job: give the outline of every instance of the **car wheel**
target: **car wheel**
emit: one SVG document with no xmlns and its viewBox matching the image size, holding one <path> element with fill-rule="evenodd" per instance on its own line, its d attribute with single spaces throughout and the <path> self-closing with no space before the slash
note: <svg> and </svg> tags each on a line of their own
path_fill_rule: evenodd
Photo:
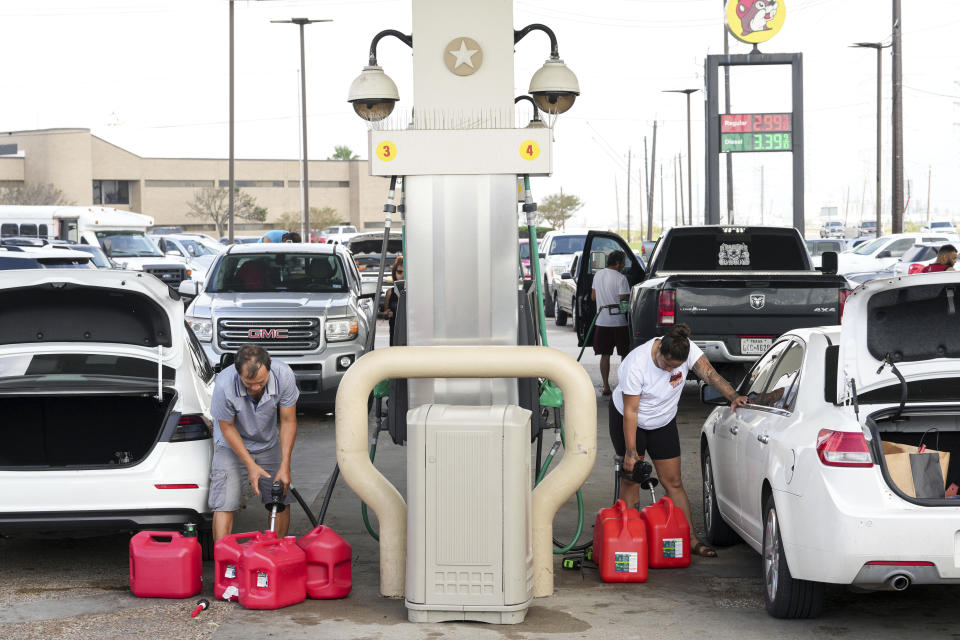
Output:
<svg viewBox="0 0 960 640">
<path fill-rule="evenodd" d="M 811 618 L 819 616 L 822 610 L 824 587 L 823 583 L 794 579 L 789 570 L 782 544 L 776 507 L 772 495 L 766 500 L 762 552 L 762 567 L 764 587 L 764 599 L 767 612 L 772 616 L 778 618 Z"/>
<path fill-rule="evenodd" d="M 555 322 L 556 326 L 562 327 L 566 325 L 568 316 L 566 312 L 559 307 L 558 295 L 554 295 L 553 301 Z"/>
<path fill-rule="evenodd" d="M 728 546 L 738 543 L 740 539 L 738 535 L 725 521 L 719 511 L 716 496 L 716 491 L 712 469 L 712 462 L 709 450 L 707 450 L 703 458 L 702 467 L 703 522 L 707 540 L 713 545 Z"/>
<path fill-rule="evenodd" d="M 551 300 L 551 298 L 547 284 L 546 280 L 544 279 L 542 293 L 544 302 L 544 312 L 546 317 L 554 317 L 554 312 L 553 305 L 547 304 L 547 301 Z"/>
</svg>

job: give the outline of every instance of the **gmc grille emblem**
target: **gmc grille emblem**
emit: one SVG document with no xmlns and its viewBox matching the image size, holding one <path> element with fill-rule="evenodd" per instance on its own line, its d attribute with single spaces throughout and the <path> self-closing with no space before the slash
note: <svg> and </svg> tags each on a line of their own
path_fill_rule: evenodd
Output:
<svg viewBox="0 0 960 640">
<path fill-rule="evenodd" d="M 250 329 L 248 332 L 248 339 L 284 339 L 288 338 L 288 329 Z"/>
</svg>

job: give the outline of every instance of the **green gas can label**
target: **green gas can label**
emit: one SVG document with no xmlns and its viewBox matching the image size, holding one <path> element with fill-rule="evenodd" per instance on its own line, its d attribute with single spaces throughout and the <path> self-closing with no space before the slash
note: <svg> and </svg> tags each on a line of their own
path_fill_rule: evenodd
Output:
<svg viewBox="0 0 960 640">
<path fill-rule="evenodd" d="M 638 554 L 635 552 L 614 552 L 614 568 L 616 573 L 636 573 L 638 570 Z"/>
<path fill-rule="evenodd" d="M 684 554 L 683 547 L 683 538 L 668 538 L 662 540 L 662 558 L 682 558 Z"/>
</svg>

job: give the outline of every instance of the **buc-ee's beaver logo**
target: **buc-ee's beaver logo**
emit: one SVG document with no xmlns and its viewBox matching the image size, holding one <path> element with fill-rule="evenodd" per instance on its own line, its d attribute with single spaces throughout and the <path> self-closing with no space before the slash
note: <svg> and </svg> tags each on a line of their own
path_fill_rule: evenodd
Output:
<svg viewBox="0 0 960 640">
<path fill-rule="evenodd" d="M 784 0 L 730 0 L 727 6 L 727 25 L 730 32 L 734 37 L 743 42 L 753 44 L 764 42 L 775 36 L 785 21 L 785 11 Z"/>
</svg>

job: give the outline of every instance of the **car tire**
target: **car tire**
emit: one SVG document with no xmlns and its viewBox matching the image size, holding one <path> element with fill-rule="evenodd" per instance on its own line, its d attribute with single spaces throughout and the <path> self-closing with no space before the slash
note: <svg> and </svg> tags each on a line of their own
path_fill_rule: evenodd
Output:
<svg viewBox="0 0 960 640">
<path fill-rule="evenodd" d="M 712 544 L 718 546 L 730 546 L 740 542 L 740 537 L 726 522 L 719 511 L 716 496 L 714 477 L 712 470 L 712 459 L 708 448 L 703 455 L 702 464 L 703 521 L 706 538 Z"/>
<path fill-rule="evenodd" d="M 762 549 L 762 574 L 766 610 L 772 617 L 796 619 L 818 617 L 822 611 L 824 588 L 823 583 L 796 579 L 790 574 L 782 544 L 776 508 L 773 497 L 769 496 L 764 507 L 764 527 Z"/>
<path fill-rule="evenodd" d="M 562 327 L 566 325 L 568 317 L 566 311 L 562 310 L 559 306 L 558 296 L 556 294 L 553 298 L 554 314 L 555 322 L 556 326 Z"/>
<path fill-rule="evenodd" d="M 545 303 L 553 298 L 550 295 L 546 279 L 543 283 L 542 295 L 545 302 L 544 307 L 544 313 L 546 317 L 554 317 L 554 312 L 553 305 L 547 304 Z"/>
</svg>

